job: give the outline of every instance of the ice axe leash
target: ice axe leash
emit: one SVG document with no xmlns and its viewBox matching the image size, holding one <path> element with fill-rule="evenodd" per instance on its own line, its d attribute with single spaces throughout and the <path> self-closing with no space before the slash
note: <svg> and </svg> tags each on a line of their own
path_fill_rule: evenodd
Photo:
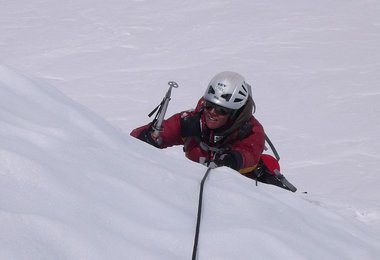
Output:
<svg viewBox="0 0 380 260">
<path fill-rule="evenodd" d="M 201 181 L 200 186 L 199 198 L 198 205 L 197 220 L 196 225 L 196 229 L 195 233 L 193 249 L 192 256 L 192 260 L 196 260 L 197 256 L 198 243 L 199 237 L 201 220 L 202 212 L 202 206 L 203 196 L 204 184 L 210 172 L 214 167 L 209 165 L 207 170 L 204 176 Z"/>
<path fill-rule="evenodd" d="M 154 119 L 151 124 L 153 131 L 152 136 L 156 138 L 158 138 L 160 134 L 162 123 L 164 119 L 168 106 L 169 102 L 171 99 L 171 92 L 172 88 L 178 88 L 178 84 L 174 81 L 170 81 L 169 83 L 168 81 L 169 88 L 160 104 L 147 116 L 151 117 L 157 110 L 157 112 Z"/>
</svg>

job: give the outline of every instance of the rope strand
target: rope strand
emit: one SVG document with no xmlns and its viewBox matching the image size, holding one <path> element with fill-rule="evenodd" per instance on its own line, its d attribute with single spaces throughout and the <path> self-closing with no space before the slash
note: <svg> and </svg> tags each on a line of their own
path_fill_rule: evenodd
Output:
<svg viewBox="0 0 380 260">
<path fill-rule="evenodd" d="M 210 167 L 209 166 L 201 182 L 200 187 L 199 200 L 198 204 L 198 208 L 197 219 L 195 236 L 194 241 L 192 257 L 192 260 L 196 260 L 199 236 L 200 227 L 202 210 L 202 206 L 203 194 L 204 184 L 212 168 Z"/>
</svg>

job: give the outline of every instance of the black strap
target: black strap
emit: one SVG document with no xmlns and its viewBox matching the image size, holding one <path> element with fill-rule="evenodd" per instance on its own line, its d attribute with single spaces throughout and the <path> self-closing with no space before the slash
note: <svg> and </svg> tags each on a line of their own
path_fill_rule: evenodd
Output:
<svg viewBox="0 0 380 260">
<path fill-rule="evenodd" d="M 200 187 L 199 200 L 198 204 L 198 208 L 197 219 L 195 236 L 194 241 L 192 257 L 192 260 L 196 260 L 198 243 L 199 237 L 200 225 L 201 221 L 202 207 L 203 194 L 204 184 L 212 168 L 210 167 L 209 167 L 206 172 L 201 182 Z"/>
<path fill-rule="evenodd" d="M 204 142 L 200 141 L 199 144 L 200 147 L 203 151 L 216 153 L 219 154 L 221 154 L 229 150 L 229 148 L 223 148 L 213 147 L 208 145 Z"/>
<path fill-rule="evenodd" d="M 280 159 L 280 157 L 278 153 L 273 144 L 267 135 L 265 135 L 265 139 L 269 145 L 277 160 L 278 162 Z"/>
</svg>

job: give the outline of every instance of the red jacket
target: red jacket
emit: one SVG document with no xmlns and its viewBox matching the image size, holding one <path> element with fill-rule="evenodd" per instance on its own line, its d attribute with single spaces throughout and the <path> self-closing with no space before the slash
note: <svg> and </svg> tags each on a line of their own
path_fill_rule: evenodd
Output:
<svg viewBox="0 0 380 260">
<path fill-rule="evenodd" d="M 159 148 L 164 148 L 176 145 L 184 145 L 184 150 L 186 157 L 193 161 L 200 163 L 205 163 L 210 162 L 222 154 L 233 154 L 238 162 L 237 170 L 241 173 L 247 173 L 254 170 L 264 149 L 265 135 L 262 125 L 253 117 L 252 113 L 245 117 L 247 119 L 237 125 L 235 121 L 229 122 L 227 128 L 220 130 L 211 130 L 206 127 L 202 111 L 203 97 L 198 103 L 197 108 L 192 111 L 187 111 L 175 114 L 171 117 L 163 121 Z M 142 132 L 150 127 L 150 124 L 132 130 L 131 135 L 138 138 Z M 236 129 L 231 131 L 225 131 L 232 128 Z"/>
</svg>

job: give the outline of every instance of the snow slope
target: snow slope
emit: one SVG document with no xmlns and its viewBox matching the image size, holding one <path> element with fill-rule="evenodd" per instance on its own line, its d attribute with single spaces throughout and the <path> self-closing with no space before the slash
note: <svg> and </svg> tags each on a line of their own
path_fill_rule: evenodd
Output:
<svg viewBox="0 0 380 260">
<path fill-rule="evenodd" d="M 127 139 L 122 133 L 83 107 L 66 98 L 53 87 L 37 81 L 33 82 L 1 66 L 1 171 L 1 259 L 106 259 L 186 259 L 191 253 L 197 203 L 198 182 L 206 168 L 184 160 L 175 160 L 153 148 L 134 140 Z M 300 196 L 261 185 L 256 188 L 250 180 L 236 174 L 231 169 L 221 168 L 213 171 L 206 189 L 205 207 L 199 255 L 200 259 L 250 259 L 253 249 L 256 256 L 262 259 L 284 258 L 289 259 L 318 259 L 322 258 L 369 259 L 377 254 L 378 244 L 356 224 L 339 216 Z"/>
<path fill-rule="evenodd" d="M 167 87 L 167 81 L 176 80 L 181 85 L 174 92 L 168 114 L 193 107 L 212 76 L 222 70 L 239 71 L 253 86 L 253 92 L 258 109 L 257 116 L 280 152 L 282 171 L 300 190 L 309 192 L 292 194 L 266 185 L 255 187 L 252 182 L 228 169 L 215 169 L 207 183 L 199 259 L 252 259 L 252 253 L 258 259 L 375 259 L 380 252 L 380 232 L 379 121 L 380 17 L 380 3 L 371 0 L 351 1 L 222 1 L 163 1 L 33 0 L 0 1 L 0 59 L 5 66 L 0 66 L 0 226 L 0 259 L 104 259 L 188 259 L 191 254 L 199 182 L 205 170 L 203 166 L 187 161 L 179 148 L 159 151 L 127 136 L 131 129 L 148 121 L 146 116 L 160 100 Z"/>
</svg>

